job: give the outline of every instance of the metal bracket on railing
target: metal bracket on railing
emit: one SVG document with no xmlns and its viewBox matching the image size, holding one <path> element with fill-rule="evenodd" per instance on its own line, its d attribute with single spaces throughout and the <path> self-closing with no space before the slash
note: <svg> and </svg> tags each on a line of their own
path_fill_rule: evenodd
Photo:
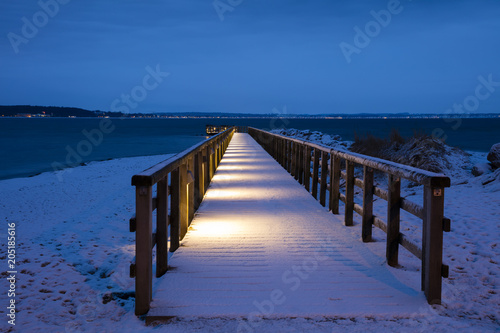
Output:
<svg viewBox="0 0 500 333">
<path fill-rule="evenodd" d="M 131 218 L 130 217 L 129 224 L 129 231 L 131 232 L 135 232 L 136 230 L 136 218 L 135 216 Z"/>
<path fill-rule="evenodd" d="M 448 218 L 443 218 L 443 231 L 446 232 L 450 232 L 451 230 L 451 220 Z"/>
<path fill-rule="evenodd" d="M 444 278 L 448 278 L 449 276 L 449 266 L 444 264 L 442 264 L 441 269 L 441 276 Z"/>
</svg>

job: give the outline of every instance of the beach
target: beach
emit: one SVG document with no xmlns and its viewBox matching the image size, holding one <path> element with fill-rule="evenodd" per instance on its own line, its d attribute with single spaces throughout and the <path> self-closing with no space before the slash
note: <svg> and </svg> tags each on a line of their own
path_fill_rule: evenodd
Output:
<svg viewBox="0 0 500 333">
<path fill-rule="evenodd" d="M 2 297 L 0 331 L 41 332 L 116 332 L 148 332 L 154 330 L 134 315 L 134 300 L 131 294 L 134 290 L 134 279 L 129 278 L 129 265 L 134 255 L 135 234 L 129 232 L 128 220 L 134 213 L 135 190 L 130 184 L 131 176 L 165 159 L 170 155 L 145 156 L 97 162 L 57 172 L 47 172 L 33 177 L 12 179 L 0 181 L 1 212 L 2 225 L 0 247 L 7 248 L 8 224 L 15 224 L 16 250 L 15 297 L 15 326 L 8 323 L 8 298 Z M 297 318 L 265 321 L 259 332 L 294 331 L 334 332 L 351 331 L 447 332 L 456 331 L 479 332 L 496 331 L 500 326 L 500 305 L 498 299 L 500 280 L 500 225 L 497 220 L 500 213 L 500 185 L 494 184 L 482 185 L 481 178 L 471 176 L 446 189 L 445 215 L 451 219 L 451 232 L 444 235 L 443 261 L 450 266 L 450 277 L 443 280 L 443 304 L 439 306 L 427 306 L 410 318 L 397 318 L 369 315 L 353 318 L 329 318 L 319 319 Z M 221 317 L 195 320 L 175 320 L 163 328 L 170 332 L 201 331 L 205 332 L 236 331 L 239 320 Z M 389 268 L 396 277 L 400 271 L 412 272 L 413 284 L 420 281 L 420 261 L 401 250 L 400 268 Z M 373 253 L 383 256 L 385 248 L 384 234 L 377 229 L 374 233 Z M 404 233 L 419 239 L 420 227 L 405 227 L 403 222 Z M 359 242 L 359 217 L 352 230 L 354 242 Z M 413 188 L 410 197 L 417 202 L 421 197 L 421 188 Z M 2 290 L 9 289 L 8 273 L 2 272 Z M 476 159 L 485 159 L 486 154 L 477 154 Z M 3 254 L 1 259 L 6 263 L 8 258 Z"/>
</svg>

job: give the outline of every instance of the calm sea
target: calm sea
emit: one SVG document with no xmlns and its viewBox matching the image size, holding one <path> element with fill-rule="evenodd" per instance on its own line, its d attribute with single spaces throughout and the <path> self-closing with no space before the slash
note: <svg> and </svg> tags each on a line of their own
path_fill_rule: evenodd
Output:
<svg viewBox="0 0 500 333">
<path fill-rule="evenodd" d="M 337 134 L 348 140 L 353 140 L 356 131 L 359 135 L 371 134 L 384 137 L 388 136 L 393 128 L 398 128 L 403 135 L 410 135 L 417 131 L 431 134 L 436 130 L 440 131 L 448 144 L 467 150 L 487 152 L 494 143 L 500 142 L 500 118 L 486 119 L 476 119 L 468 118 L 462 119 L 460 125 L 457 120 L 427 119 L 280 119 L 124 119 L 110 119 L 109 130 L 101 138 L 96 131 L 102 119 L 68 118 L 0 118 L 0 179 L 28 176 L 54 169 L 54 164 L 59 167 L 79 163 L 123 157 L 177 153 L 205 139 L 205 124 L 247 125 L 262 129 L 285 128 L 310 129 L 330 134 Z M 91 141 L 83 132 L 94 133 Z"/>
</svg>

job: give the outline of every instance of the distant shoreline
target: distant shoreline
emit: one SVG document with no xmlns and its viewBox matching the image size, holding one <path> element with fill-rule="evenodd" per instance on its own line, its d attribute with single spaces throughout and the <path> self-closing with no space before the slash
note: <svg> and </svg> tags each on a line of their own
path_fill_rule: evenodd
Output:
<svg viewBox="0 0 500 333">
<path fill-rule="evenodd" d="M 500 114 L 490 114 L 464 115 L 421 115 L 399 116 L 357 116 L 353 115 L 333 116 L 315 116 L 289 115 L 285 117 L 283 116 L 203 116 L 167 116 L 147 115 L 135 117 L 89 117 L 85 116 L 51 117 L 52 116 L 41 117 L 31 116 L 33 117 L 13 116 L 0 116 L 0 119 L 103 119 L 120 120 L 155 119 L 236 119 L 326 119 L 331 120 L 354 119 L 382 119 L 380 120 L 403 119 L 461 119 L 465 118 L 470 119 L 493 119 L 500 118 Z"/>
<path fill-rule="evenodd" d="M 87 118 L 142 119 L 224 119 L 437 119 L 460 118 L 500 118 L 500 113 L 454 113 L 423 113 L 389 112 L 369 113 L 365 112 L 351 113 L 338 112 L 313 114 L 301 113 L 290 114 L 286 112 L 286 108 L 283 112 L 263 113 L 251 113 L 247 112 L 243 113 L 231 112 L 162 112 L 140 113 L 127 113 L 111 111 L 89 110 L 72 107 L 40 106 L 26 105 L 0 105 L 0 118 Z"/>
</svg>

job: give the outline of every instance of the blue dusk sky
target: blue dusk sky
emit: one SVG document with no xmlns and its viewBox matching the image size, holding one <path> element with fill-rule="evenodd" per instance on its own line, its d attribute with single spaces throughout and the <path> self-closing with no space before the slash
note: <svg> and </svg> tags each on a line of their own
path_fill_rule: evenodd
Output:
<svg viewBox="0 0 500 333">
<path fill-rule="evenodd" d="M 0 3 L 1 105 L 23 104 L 79 107 L 92 110 L 109 110 L 131 112 L 214 112 L 302 114 L 335 113 L 446 113 L 452 111 L 474 113 L 500 112 L 500 0 L 332 1 L 265 0 L 99 1 L 54 0 L 28 1 L 5 0 Z"/>
</svg>

